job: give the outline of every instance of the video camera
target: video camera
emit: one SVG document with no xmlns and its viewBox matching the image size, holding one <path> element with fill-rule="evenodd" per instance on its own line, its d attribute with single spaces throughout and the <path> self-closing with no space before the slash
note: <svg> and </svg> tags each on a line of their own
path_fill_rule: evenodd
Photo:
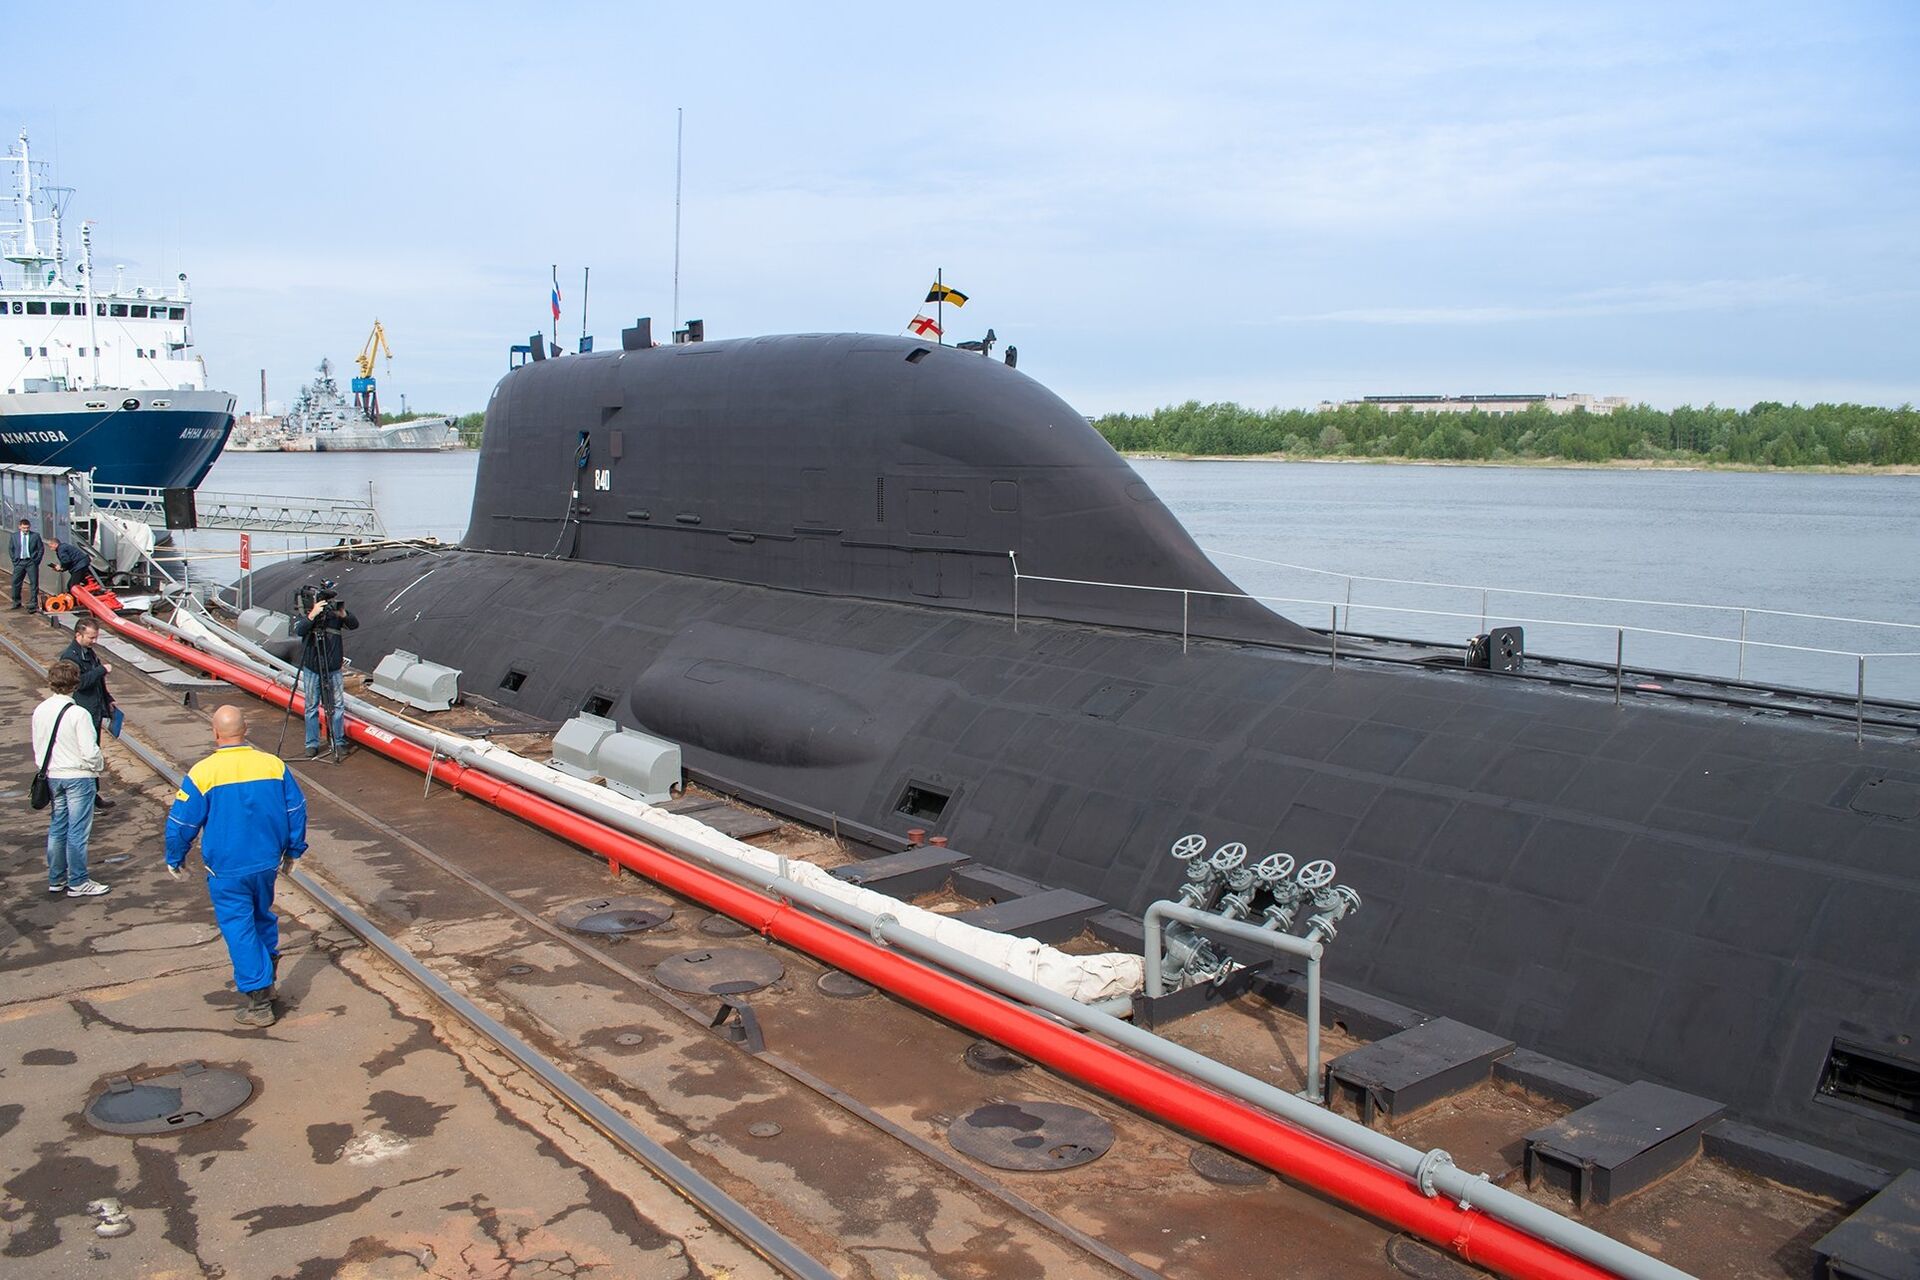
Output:
<svg viewBox="0 0 1920 1280">
<path fill-rule="evenodd" d="M 340 597 L 335 580 L 324 579 L 317 585 L 303 585 L 296 591 L 295 604 L 296 615 L 304 617 L 310 614 L 316 604 L 325 603 L 338 612 L 344 612 L 346 608 L 345 602 Z"/>
</svg>

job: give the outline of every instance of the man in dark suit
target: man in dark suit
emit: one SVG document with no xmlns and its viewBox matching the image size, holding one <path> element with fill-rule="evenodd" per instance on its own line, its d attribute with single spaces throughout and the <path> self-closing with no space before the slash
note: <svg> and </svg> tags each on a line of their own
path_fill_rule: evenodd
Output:
<svg viewBox="0 0 1920 1280">
<path fill-rule="evenodd" d="M 94 647 L 99 635 L 99 625 L 91 616 L 83 616 L 75 623 L 73 639 L 60 655 L 61 659 L 75 664 L 80 674 L 78 686 L 71 695 L 75 704 L 87 713 L 94 721 L 96 741 L 104 743 L 106 735 L 104 726 L 113 711 L 114 701 L 106 685 L 106 678 L 111 672 L 111 666 L 99 657 Z M 96 781 L 95 809 L 110 810 L 116 806 L 98 790 L 104 782 L 104 772 Z"/>
<path fill-rule="evenodd" d="M 57 568 L 68 575 L 66 589 L 69 593 L 75 588 L 84 585 L 92 575 L 91 560 L 85 549 L 71 540 L 63 541 L 56 539 L 53 544 Z"/>
<path fill-rule="evenodd" d="M 38 533 L 34 532 L 29 519 L 21 518 L 10 540 L 9 550 L 12 567 L 11 591 L 12 609 L 22 608 L 21 597 L 23 586 L 26 594 L 26 607 L 33 612 L 38 612 L 38 574 L 44 551 L 43 541 Z"/>
</svg>

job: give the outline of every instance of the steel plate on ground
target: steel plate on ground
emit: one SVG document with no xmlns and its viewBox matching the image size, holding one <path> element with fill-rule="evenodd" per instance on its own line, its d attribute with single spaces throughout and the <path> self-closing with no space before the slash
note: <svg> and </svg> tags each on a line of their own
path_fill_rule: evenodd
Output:
<svg viewBox="0 0 1920 1280">
<path fill-rule="evenodd" d="M 747 926 L 724 915 L 714 913 L 702 920 L 697 927 L 704 934 L 716 937 L 744 937 L 752 934 L 753 930 Z"/>
<path fill-rule="evenodd" d="M 856 999 L 874 994 L 876 988 L 863 980 L 838 970 L 828 970 L 816 980 L 816 988 L 827 996 L 838 999 Z"/>
<path fill-rule="evenodd" d="M 732 995 L 758 990 L 780 979 L 784 973 L 784 967 L 778 958 L 766 951 L 746 948 L 714 948 L 680 953 L 655 965 L 654 975 L 664 986 L 688 994 Z"/>
<path fill-rule="evenodd" d="M 90 1101 L 84 1115 L 90 1125 L 105 1132 L 130 1136 L 164 1133 L 191 1127 L 225 1116 L 249 1100 L 254 1087 L 246 1077 L 226 1069 L 210 1069 L 191 1061 L 170 1071 L 135 1082 L 125 1076 L 116 1079 Z"/>
<path fill-rule="evenodd" d="M 1038 1101 L 1002 1101 L 985 1104 L 953 1121 L 948 1130 L 948 1140 L 957 1150 L 995 1168 L 1016 1171 L 1063 1170 L 1091 1162 L 1108 1152 L 1116 1138 L 1113 1126 L 1088 1110 L 1057 1103 Z"/>
<path fill-rule="evenodd" d="M 555 922 L 566 928 L 580 932 L 607 935 L 617 935 L 654 929 L 670 920 L 675 912 L 673 906 L 661 901 L 635 896 L 613 896 L 587 899 L 564 906 L 555 916 Z"/>
<path fill-rule="evenodd" d="M 968 1067 L 983 1074 L 994 1075 L 1008 1074 L 1027 1068 L 1030 1064 L 1024 1059 L 999 1045 L 987 1040 L 978 1040 L 971 1043 L 963 1053 L 963 1060 Z"/>
<path fill-rule="evenodd" d="M 1225 1186 L 1255 1186 L 1268 1182 L 1271 1176 L 1266 1169 L 1211 1146 L 1201 1146 L 1193 1149 L 1189 1158 L 1190 1167 L 1200 1176 L 1210 1182 Z"/>
</svg>

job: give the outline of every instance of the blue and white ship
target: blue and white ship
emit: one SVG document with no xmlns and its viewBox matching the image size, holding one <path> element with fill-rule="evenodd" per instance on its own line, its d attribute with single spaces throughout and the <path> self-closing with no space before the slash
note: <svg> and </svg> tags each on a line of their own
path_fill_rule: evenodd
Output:
<svg viewBox="0 0 1920 1280">
<path fill-rule="evenodd" d="M 44 163 L 32 161 L 25 131 L 5 160 L 15 179 L 15 191 L 0 219 L 0 464 L 43 464 L 91 472 L 96 485 L 196 487 L 216 460 L 233 426 L 236 400 L 229 392 L 210 390 L 204 362 L 191 348 L 191 299 L 185 274 L 166 284 L 128 283 L 119 269 L 110 285 L 97 281 L 92 262 L 92 223 L 81 223 L 79 262 L 68 263 L 65 212 L 72 190 L 50 186 Z"/>
</svg>

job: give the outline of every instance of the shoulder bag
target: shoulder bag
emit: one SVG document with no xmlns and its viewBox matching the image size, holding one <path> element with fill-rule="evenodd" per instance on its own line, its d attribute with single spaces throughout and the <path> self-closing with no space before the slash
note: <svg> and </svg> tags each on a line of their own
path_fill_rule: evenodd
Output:
<svg viewBox="0 0 1920 1280">
<path fill-rule="evenodd" d="M 61 722 L 75 704 L 70 703 L 57 713 L 47 748 L 39 767 L 32 777 L 30 785 L 30 803 L 34 810 L 44 809 L 51 804 L 53 792 L 47 773 L 51 757 L 57 743 Z"/>
</svg>

